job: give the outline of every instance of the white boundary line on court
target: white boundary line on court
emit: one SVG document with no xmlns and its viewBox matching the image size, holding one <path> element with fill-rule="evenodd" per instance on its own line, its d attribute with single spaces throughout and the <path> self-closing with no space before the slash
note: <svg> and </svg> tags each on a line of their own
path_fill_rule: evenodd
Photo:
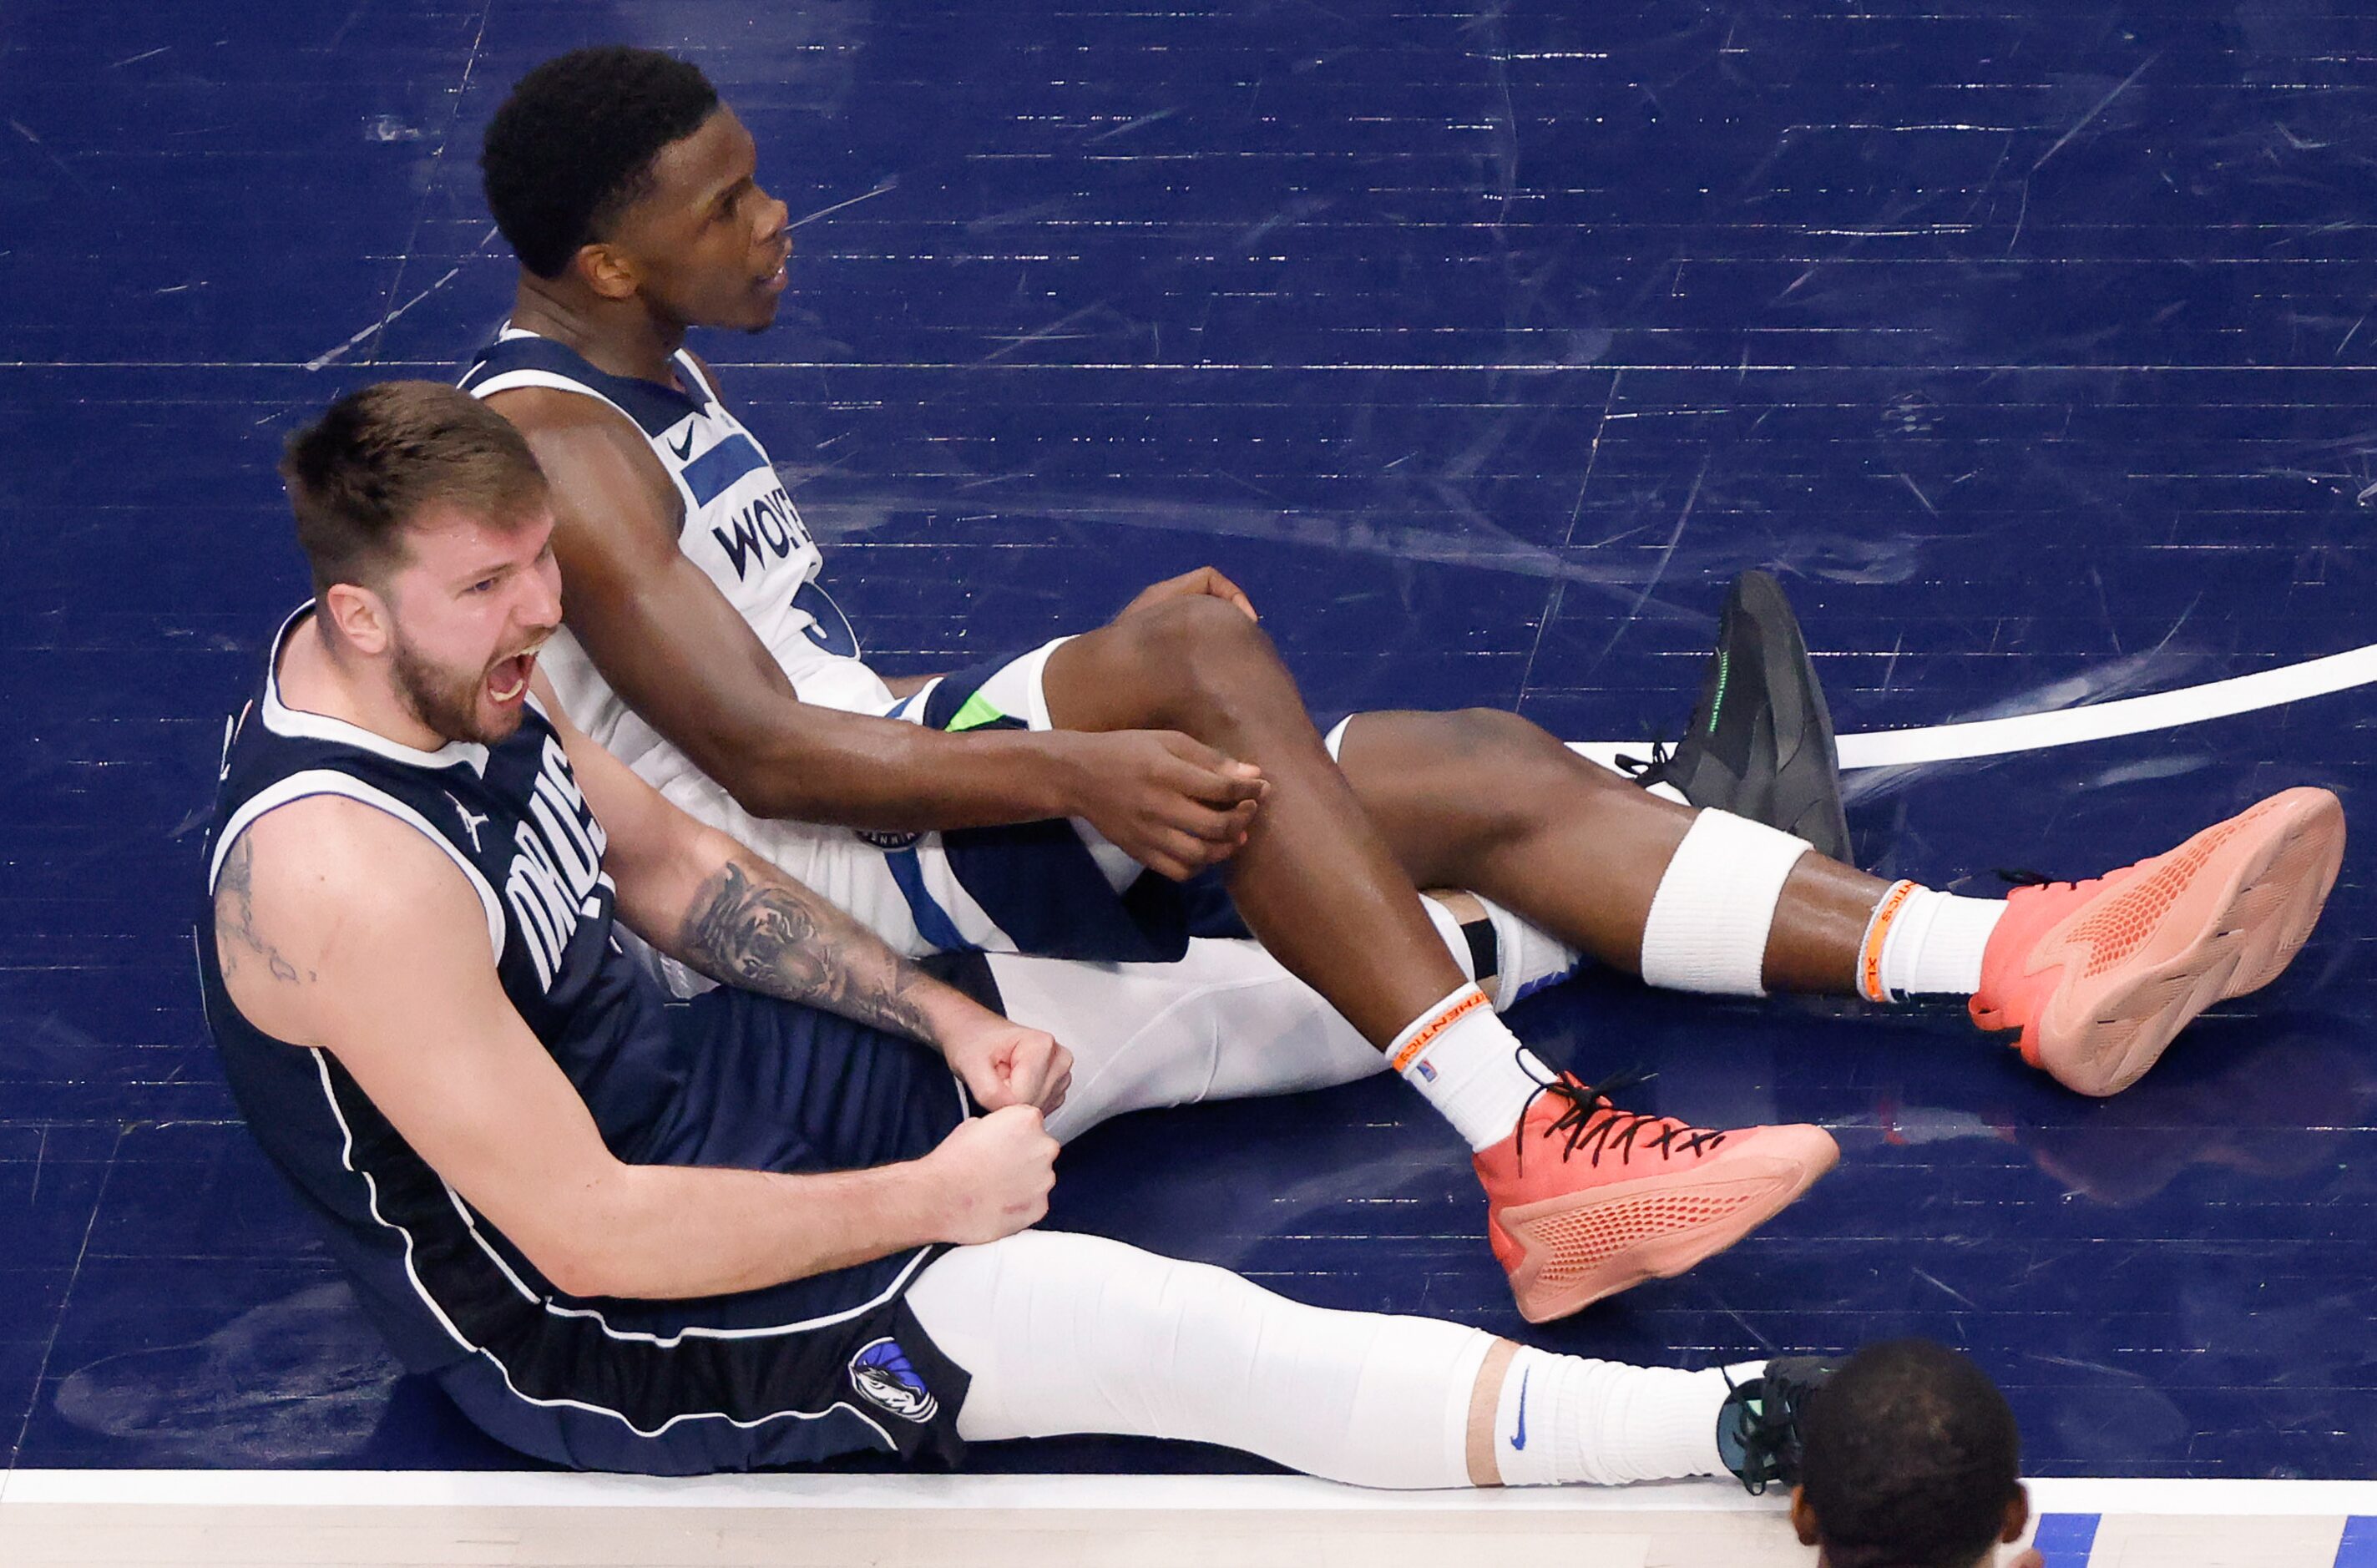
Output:
<svg viewBox="0 0 2377 1568">
<path fill-rule="evenodd" d="M 2105 702 L 1965 723 L 1837 736 L 1838 757 L 1843 772 L 1963 760 L 2043 749 L 2192 724 L 2334 693 L 2377 682 L 2377 643 L 2311 660 L 2200 685 Z M 1642 742 L 1575 742 L 1571 748 L 1607 766 L 1619 750 L 1642 752 Z"/>
<path fill-rule="evenodd" d="M 745 1508 L 1363 1511 L 1759 1512 L 1778 1506 L 1722 1483 L 1405 1493 L 1368 1490 L 1300 1477 L 1052 1475 L 971 1476 L 723 1476 L 663 1478 L 523 1472 L 18 1469 L 0 1476 L 0 1504 Z M 2377 643 L 2255 674 L 2102 703 L 1994 719 L 1837 736 L 1843 771 L 1965 760 L 2065 746 L 2205 722 L 2377 683 Z M 2053 1478 L 2029 1483 L 2039 1512 L 2199 1516 L 2377 1515 L 2377 1481 Z M 1634 742 L 1578 742 L 1571 748 L 1604 764 Z"/>
<path fill-rule="evenodd" d="M 2201 685 L 2100 703 L 2015 716 L 1905 730 L 1875 732 L 1837 737 L 1844 770 L 1936 762 L 2053 748 L 2185 725 L 2282 705 L 2377 682 L 2377 643 L 2331 655 Z"/>
<path fill-rule="evenodd" d="M 1503 1490 L 1380 1491 L 1299 1477 L 1081 1475 L 735 1475 L 675 1478 L 534 1472 L 19 1469 L 0 1478 L 0 1505 L 557 1508 L 1127 1511 L 1205 1512 L 1332 1512 L 1773 1513 L 1784 1505 L 1782 1493 L 1753 1499 L 1730 1482 L 1695 1481 L 1609 1488 L 1532 1488 Z M 2029 1481 L 2037 1512 L 2136 1515 L 2274 1517 L 2377 1515 L 2377 1481 L 2049 1478 Z"/>
</svg>

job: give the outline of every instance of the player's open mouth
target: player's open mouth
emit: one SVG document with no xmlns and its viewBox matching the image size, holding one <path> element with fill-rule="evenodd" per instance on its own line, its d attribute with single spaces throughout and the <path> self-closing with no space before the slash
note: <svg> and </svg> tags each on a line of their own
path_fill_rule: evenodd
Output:
<svg viewBox="0 0 2377 1568">
<path fill-rule="evenodd" d="M 498 704 L 506 704 L 520 699 L 528 687 L 536 659 L 536 650 L 532 649 L 501 661 L 490 671 L 486 683 L 490 697 Z"/>
</svg>

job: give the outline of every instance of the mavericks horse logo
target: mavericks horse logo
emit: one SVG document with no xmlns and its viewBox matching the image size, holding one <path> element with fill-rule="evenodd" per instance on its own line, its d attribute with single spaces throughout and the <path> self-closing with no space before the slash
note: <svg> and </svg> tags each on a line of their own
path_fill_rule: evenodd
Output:
<svg viewBox="0 0 2377 1568">
<path fill-rule="evenodd" d="M 897 1417 L 920 1424 L 933 1419 L 938 1404 L 895 1340 L 886 1337 L 875 1340 L 859 1350 L 849 1364 L 854 1385 L 863 1397 Z"/>
</svg>

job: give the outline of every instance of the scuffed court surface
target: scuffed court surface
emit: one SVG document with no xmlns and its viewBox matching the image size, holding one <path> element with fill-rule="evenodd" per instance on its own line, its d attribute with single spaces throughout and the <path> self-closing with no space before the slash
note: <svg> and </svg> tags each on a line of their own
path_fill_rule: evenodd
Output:
<svg viewBox="0 0 2377 1568">
<path fill-rule="evenodd" d="M 698 58 L 759 136 L 763 177 L 806 222 L 779 328 L 699 341 L 828 546 L 830 581 L 887 668 L 952 665 L 1106 615 L 1149 578 L 1212 560 L 1248 587 L 1318 707 L 1514 705 L 1567 736 L 1642 736 L 1681 724 L 1726 578 L 1754 564 L 1785 576 L 1846 733 L 2094 701 L 2249 674 L 2370 641 L 2377 464 L 2369 168 L 2377 148 L 2377 13 L 2346 4 L 1571 5 L 579 5 L 18 6 L 0 26 L 0 687 L 6 794 L 0 840 L 0 1442 L 18 1467 L 486 1468 L 512 1464 L 387 1359 L 234 1117 L 200 1032 L 185 929 L 223 715 L 302 578 L 270 470 L 280 436 L 346 387 L 389 375 L 445 377 L 505 311 L 510 275 L 476 197 L 477 131 L 517 74 L 561 47 L 625 39 Z M 2377 1049 L 2367 858 L 2353 850 L 2320 934 L 2269 993 L 2216 1010 L 2139 1088 L 2103 1105 L 2066 1095 L 1945 1011 L 1870 1018 L 1845 1005 L 1716 1005 L 1592 978 L 1529 1003 L 1521 1034 L 1582 1071 L 1655 1067 L 1645 1107 L 1712 1122 L 1819 1119 L 1840 1134 L 1843 1169 L 1736 1251 L 1528 1337 L 1567 1350 L 1693 1364 L 1921 1332 L 1968 1348 L 2009 1386 L 2039 1475 L 2350 1478 L 2377 1474 Z M 1321 1304 L 1424 1311 L 1517 1333 L 1462 1151 L 1404 1090 L 1377 1083 L 1307 1099 L 1157 1115 L 1107 1128 L 1066 1155 L 1055 1222 L 1231 1266 Z M 2081 875 L 2152 852 L 2285 784 L 2323 784 L 2365 813 L 2369 691 L 2065 750 L 1857 775 L 1849 819 L 1869 867 L 1989 891 L 1998 866 Z M 1081 1439 L 981 1454 L 1005 1471 L 1243 1468 L 1217 1452 Z"/>
</svg>

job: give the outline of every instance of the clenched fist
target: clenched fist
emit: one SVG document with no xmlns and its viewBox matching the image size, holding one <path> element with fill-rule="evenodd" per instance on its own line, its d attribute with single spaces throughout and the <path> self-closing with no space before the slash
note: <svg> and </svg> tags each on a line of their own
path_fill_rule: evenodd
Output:
<svg viewBox="0 0 2377 1568">
<path fill-rule="evenodd" d="M 922 1161 L 936 1185 L 938 1208 L 944 1219 L 938 1239 L 966 1245 L 987 1243 L 1023 1230 L 1045 1217 L 1053 1180 L 1053 1163 L 1060 1146 L 1044 1129 L 1040 1111 L 1021 1104 L 996 1110 L 960 1125 Z"/>
<path fill-rule="evenodd" d="M 940 1044 L 945 1057 L 978 1106 L 988 1111 L 1013 1106 L 1030 1106 L 1049 1116 L 1062 1105 L 1071 1082 L 1072 1054 L 1046 1032 L 1030 1028 L 985 1011 L 977 1022 L 961 1030 L 944 1032 Z"/>
</svg>

